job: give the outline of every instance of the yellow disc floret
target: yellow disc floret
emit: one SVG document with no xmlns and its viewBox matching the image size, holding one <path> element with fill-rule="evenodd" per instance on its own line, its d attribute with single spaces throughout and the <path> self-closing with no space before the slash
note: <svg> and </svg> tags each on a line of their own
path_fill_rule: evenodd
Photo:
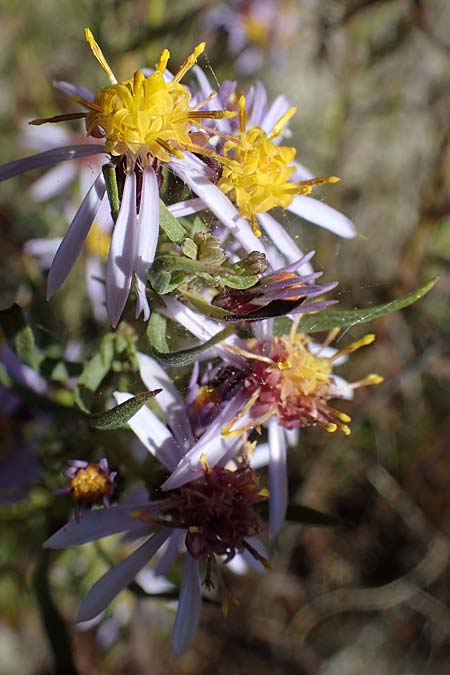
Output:
<svg viewBox="0 0 450 675">
<path fill-rule="evenodd" d="M 246 130 L 245 115 L 245 99 L 241 96 L 239 103 L 240 134 L 234 139 L 228 139 L 224 146 L 224 154 L 226 158 L 235 160 L 238 172 L 230 165 L 225 165 L 217 186 L 234 201 L 242 215 L 251 221 L 256 235 L 261 236 L 255 216 L 276 207 L 288 207 L 298 194 L 309 194 L 315 184 L 339 181 L 337 177 L 320 178 L 304 181 L 292 181 L 291 177 L 296 170 L 293 163 L 296 153 L 296 148 L 274 144 L 274 139 L 282 134 L 286 124 L 296 111 L 295 107 L 290 108 L 273 127 L 272 131 L 268 134 L 257 125 Z"/>
<path fill-rule="evenodd" d="M 71 491 L 74 498 L 77 501 L 89 504 L 97 503 L 105 497 L 109 497 L 113 491 L 113 487 L 106 474 L 99 470 L 98 465 L 94 464 L 89 464 L 86 468 L 80 469 L 74 477 L 70 481 Z"/>
<path fill-rule="evenodd" d="M 138 159 L 143 166 L 154 159 L 164 162 L 170 161 L 170 155 L 183 158 L 182 151 L 192 151 L 222 159 L 213 152 L 198 144 L 201 140 L 207 143 L 207 136 L 198 129 L 201 120 L 234 117 L 234 112 L 219 110 L 214 111 L 200 110 L 191 106 L 191 92 L 179 81 L 196 62 L 205 49 L 205 43 L 200 43 L 188 57 L 173 78 L 165 73 L 170 54 L 167 48 L 163 50 L 156 68 L 148 77 L 138 69 L 132 78 L 119 82 L 112 71 L 90 30 L 86 29 L 86 38 L 95 57 L 108 77 L 110 84 L 100 89 L 93 100 L 78 95 L 71 98 L 88 109 L 89 113 L 77 113 L 33 120 L 33 124 L 42 124 L 46 122 L 57 122 L 69 119 L 84 118 L 88 135 L 97 138 L 105 138 L 105 151 L 114 156 L 127 156 L 132 166 Z M 190 136 L 194 124 L 197 128 L 195 135 Z M 214 91 L 209 98 L 215 96 Z"/>
</svg>

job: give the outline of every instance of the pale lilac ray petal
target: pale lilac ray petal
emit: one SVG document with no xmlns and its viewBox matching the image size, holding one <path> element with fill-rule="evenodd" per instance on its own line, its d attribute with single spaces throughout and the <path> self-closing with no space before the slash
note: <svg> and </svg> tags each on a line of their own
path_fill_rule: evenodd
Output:
<svg viewBox="0 0 450 675">
<path fill-rule="evenodd" d="M 224 406 L 207 430 L 181 460 L 175 470 L 162 486 L 163 490 L 174 489 L 197 477 L 203 471 L 202 458 L 203 454 L 211 467 L 217 465 L 227 453 L 231 446 L 235 446 L 236 438 L 225 437 L 221 434 L 223 427 L 232 420 L 235 415 L 240 411 L 248 399 L 248 395 L 244 392 L 240 392 Z M 244 424 L 246 420 L 244 415 L 239 423 Z"/>
<path fill-rule="evenodd" d="M 229 562 L 226 563 L 228 569 L 232 571 L 234 574 L 243 575 L 247 573 L 249 569 L 245 557 L 241 554 L 237 553 Z"/>
<path fill-rule="evenodd" d="M 201 602 L 201 595 L 199 562 L 192 558 L 187 552 L 185 560 L 177 613 L 172 635 L 172 644 L 176 654 L 180 655 L 188 649 L 196 632 L 200 618 Z"/>
<path fill-rule="evenodd" d="M 175 529 L 170 536 L 167 545 L 156 566 L 154 571 L 156 576 L 161 575 L 165 575 L 171 567 L 181 550 L 183 541 L 186 535 L 186 530 Z"/>
<path fill-rule="evenodd" d="M 154 535 L 143 544 L 133 553 L 111 569 L 96 582 L 82 601 L 76 617 L 76 622 L 82 622 L 93 618 L 109 605 L 116 595 L 127 586 L 154 555 L 170 534 L 170 529 L 156 531 Z"/>
<path fill-rule="evenodd" d="M 185 305 L 174 298 L 167 296 L 164 301 L 171 318 L 179 323 L 189 330 L 192 334 L 200 340 L 205 341 L 209 339 L 222 330 L 220 325 L 192 310 Z"/>
<path fill-rule="evenodd" d="M 168 210 L 177 218 L 194 214 L 207 208 L 205 204 L 201 199 L 197 198 L 194 198 L 186 200 L 168 206 Z"/>
<path fill-rule="evenodd" d="M 256 339 L 260 342 L 272 339 L 274 334 L 274 318 L 269 318 L 271 319 L 262 320 L 258 322 L 253 322 L 251 325 L 251 329 Z"/>
<path fill-rule="evenodd" d="M 100 208 L 102 199 L 106 199 L 105 192 L 105 183 L 102 175 L 100 174 L 95 181 L 88 193 L 84 199 L 58 249 L 52 263 L 49 273 L 47 283 L 47 298 L 51 297 L 59 288 L 65 280 L 80 254 L 86 238 L 92 225 L 96 215 Z"/>
<path fill-rule="evenodd" d="M 273 538 L 277 535 L 284 521 L 286 513 L 288 500 L 287 475 L 287 464 L 285 439 L 283 431 L 279 426 L 277 418 L 273 416 L 268 423 L 268 438 L 270 453 L 269 476 L 269 490 L 270 494 L 269 513 L 269 528 L 270 536 Z"/>
<path fill-rule="evenodd" d="M 266 133 L 270 133 L 274 126 L 279 120 L 291 107 L 291 105 L 287 99 L 282 94 L 274 100 L 264 118 L 260 126 Z"/>
<path fill-rule="evenodd" d="M 194 442 L 194 438 L 192 434 L 191 427 L 184 403 L 179 393 L 172 380 L 167 373 L 156 360 L 139 352 L 138 357 L 139 370 L 141 378 L 145 386 L 150 390 L 157 388 L 163 389 L 158 395 L 157 402 L 163 412 L 175 438 L 181 447 L 188 448 L 192 446 Z"/>
<path fill-rule="evenodd" d="M 262 563 L 258 560 L 248 551 L 244 550 L 242 554 L 247 565 L 253 570 L 260 573 L 264 573 L 268 571 L 267 570 Z M 252 537 L 247 540 L 251 545 L 261 556 L 267 560 L 269 560 L 269 555 L 267 550 L 261 541 L 261 540 L 256 537 Z"/>
<path fill-rule="evenodd" d="M 182 450 L 177 444 L 170 431 L 156 416 L 148 407 L 144 406 L 128 421 L 128 425 L 147 449 L 165 466 L 172 471 L 182 455 Z M 115 391 L 113 395 L 118 403 L 120 404 L 132 398 L 132 395 L 128 393 Z"/>
<path fill-rule="evenodd" d="M 332 397 L 335 396 L 347 400 L 352 400 L 354 396 L 354 390 L 349 382 L 343 378 L 337 375 L 333 374 L 332 379 L 331 377 L 332 382 L 330 387 L 329 392 Z"/>
<path fill-rule="evenodd" d="M 31 170 L 47 166 L 63 161 L 72 160 L 97 154 L 105 154 L 104 146 L 96 144 L 86 144 L 82 145 L 72 145 L 50 149 L 50 150 L 4 164 L 0 168 L 0 181 L 6 180 Z"/>
<path fill-rule="evenodd" d="M 143 173 L 142 193 L 138 218 L 138 228 L 139 232 L 134 270 L 136 277 L 136 290 L 137 296 L 136 319 L 143 313 L 144 322 L 148 320 L 150 315 L 150 307 L 146 296 L 147 274 L 154 260 L 159 237 L 159 218 L 160 212 L 158 178 L 152 166 L 146 166 Z"/>
<path fill-rule="evenodd" d="M 30 195 L 33 200 L 39 202 L 48 200 L 63 191 L 75 178 L 77 174 L 77 166 L 73 164 L 62 164 L 64 165 L 54 167 L 33 183 L 30 189 Z"/>
<path fill-rule="evenodd" d="M 269 465 L 270 453 L 269 443 L 259 443 L 256 447 L 251 456 L 250 461 L 250 465 L 254 470 L 259 469 Z"/>
<path fill-rule="evenodd" d="M 298 429 L 284 429 L 284 431 L 286 439 L 288 446 L 293 447 L 297 446 L 299 442 L 300 436 L 300 430 Z"/>
<path fill-rule="evenodd" d="M 259 222 L 265 231 L 269 239 L 276 244 L 277 247 L 289 262 L 294 262 L 303 257 L 303 253 L 282 225 L 268 213 L 264 213 L 257 216 Z M 299 273 L 304 274 L 309 274 L 315 271 L 308 261 L 300 265 L 298 269 Z"/>
<path fill-rule="evenodd" d="M 348 354 L 343 354 L 335 358 L 338 351 L 337 349 L 328 345 L 324 346 L 323 344 L 312 341 L 308 343 L 308 348 L 311 353 L 317 356 L 324 358 L 329 358 L 333 357 L 333 365 L 335 366 L 340 365 L 344 363 L 348 360 Z"/>
<path fill-rule="evenodd" d="M 154 570 L 149 568 L 145 568 L 140 570 L 136 576 L 136 581 L 147 594 L 158 594 L 167 593 L 171 591 L 175 588 L 174 584 L 169 581 L 164 577 L 156 575 Z"/>
<path fill-rule="evenodd" d="M 60 125 L 51 124 L 39 126 L 30 125 L 28 122 L 20 123 L 20 130 L 21 146 L 38 151 L 42 151 L 69 145 L 72 139 L 72 135 L 67 129 Z"/>
<path fill-rule="evenodd" d="M 167 311 L 162 310 L 162 313 L 167 314 L 172 319 L 189 330 L 193 335 L 203 342 L 209 339 L 222 330 L 222 326 L 185 306 L 185 305 L 177 300 L 166 295 L 164 299 Z M 237 367 L 242 367 L 244 362 L 243 358 L 238 355 L 232 353 L 227 349 L 221 343 L 205 351 L 199 356 L 199 360 L 207 357 L 218 356 Z M 239 345 L 240 339 L 235 335 L 231 335 L 224 340 L 225 343 L 235 344 Z"/>
<path fill-rule="evenodd" d="M 132 280 L 138 233 L 136 206 L 136 176 L 134 170 L 127 173 L 125 182 L 120 210 L 114 227 L 109 254 L 106 277 L 106 306 L 113 328 L 117 325 L 127 302 Z"/>
<path fill-rule="evenodd" d="M 91 91 L 86 88 L 82 86 L 78 86 L 68 82 L 64 81 L 53 81 L 53 86 L 60 91 L 70 97 L 74 96 L 78 96 L 87 100 L 91 102 L 94 101 L 94 95 Z"/>
<path fill-rule="evenodd" d="M 254 87 L 254 94 L 251 109 L 251 113 L 250 118 L 247 122 L 247 128 L 254 126 L 261 126 L 264 118 L 264 113 L 267 106 L 267 94 L 264 85 L 259 81 L 257 81 Z M 268 130 L 270 131 L 272 127 Z"/>
<path fill-rule="evenodd" d="M 182 161 L 178 160 L 172 160 L 169 164 L 173 170 L 207 206 L 222 223 L 226 226 L 247 252 L 258 251 L 265 253 L 265 249 L 262 243 L 253 233 L 249 223 L 246 219 L 241 216 L 235 207 L 225 194 L 205 176 L 190 169 L 186 159 Z M 190 154 L 187 152 L 185 158 Z"/>
<path fill-rule="evenodd" d="M 302 195 L 295 197 L 288 210 L 304 219 L 324 228 L 343 238 L 352 238 L 356 236 L 356 230 L 354 224 L 342 213 L 322 202 L 313 198 Z"/>
<path fill-rule="evenodd" d="M 67 547 L 80 545 L 119 533 L 125 531 L 139 528 L 143 525 L 139 520 L 132 518 L 130 514 L 136 508 L 136 504 L 131 508 L 124 508 L 120 506 L 116 506 L 106 509 L 100 509 L 87 512 L 81 517 L 79 523 L 75 520 L 70 521 L 45 541 L 43 545 L 46 548 L 62 549 Z M 142 509 L 147 505 L 143 502 Z"/>
<path fill-rule="evenodd" d="M 196 77 L 200 88 L 200 92 L 203 98 L 205 99 L 214 91 L 210 84 L 206 75 L 200 67 L 196 65 L 193 67 L 192 71 Z M 215 127 L 223 133 L 231 133 L 231 128 L 230 121 L 226 119 L 221 119 L 217 120 L 214 120 Z M 208 101 L 202 109 L 211 110 L 215 110 L 220 109 L 221 105 L 224 105 L 219 97 L 218 95 L 210 101 Z"/>
</svg>

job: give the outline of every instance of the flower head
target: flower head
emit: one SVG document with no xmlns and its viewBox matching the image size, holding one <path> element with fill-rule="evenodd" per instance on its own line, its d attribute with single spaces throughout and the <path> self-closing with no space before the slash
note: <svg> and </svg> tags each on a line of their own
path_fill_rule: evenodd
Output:
<svg viewBox="0 0 450 675">
<path fill-rule="evenodd" d="M 250 558 L 260 571 L 269 566 L 263 547 L 254 536 L 264 531 L 264 523 L 253 507 L 268 496 L 260 486 L 253 470 L 242 462 L 234 472 L 223 467 L 223 457 L 235 453 L 238 443 L 220 437 L 221 420 L 217 419 L 201 440 L 195 442 L 183 403 L 169 377 L 157 363 L 148 357 L 139 355 L 140 367 L 144 382 L 151 378 L 164 386 L 161 397 L 169 429 L 149 408 L 144 407 L 129 420 L 130 427 L 144 444 L 168 470 L 173 470 L 189 450 L 200 454 L 200 466 L 192 480 L 172 490 L 155 489 L 151 500 L 140 496 L 121 506 L 90 511 L 81 520 L 68 523 L 51 537 L 45 545 L 51 548 L 61 548 L 99 539 L 118 532 L 125 532 L 132 538 L 146 536 L 145 540 L 132 554 L 125 558 L 98 580 L 83 600 L 77 616 L 78 621 L 87 621 L 103 610 L 112 600 L 159 551 L 160 557 L 155 569 L 155 575 L 165 574 L 180 553 L 184 553 L 185 557 L 178 608 L 173 633 L 173 644 L 176 652 L 181 653 L 189 646 L 198 625 L 201 605 L 201 563 L 206 566 L 203 582 L 209 588 L 216 581 L 223 594 L 225 609 L 230 598 L 222 580 L 221 566 L 240 554 Z M 90 467 L 76 461 L 69 470 L 71 482 L 78 477 L 83 485 Z M 206 446 L 221 465 L 208 466 L 203 452 Z M 131 395 L 115 392 L 116 401 L 123 402 Z M 94 481 L 98 481 L 97 466 Z"/>
<path fill-rule="evenodd" d="M 235 138 L 231 137 L 225 143 L 223 150 L 225 157 L 235 160 L 239 170 L 238 172 L 233 164 L 225 165 L 218 185 L 236 204 L 241 214 L 252 222 L 254 234 L 261 236 L 256 216 L 277 207 L 288 208 L 297 195 L 311 193 L 314 184 L 338 182 L 339 178 L 333 177 L 294 181 L 291 176 L 297 171 L 293 163 L 296 153 L 295 147 L 282 146 L 274 142 L 283 132 L 288 121 L 296 113 L 296 107 L 291 107 L 278 119 L 268 134 L 258 125 L 247 128 L 246 122 L 245 99 L 242 95 L 239 100 L 239 130 Z"/>
<path fill-rule="evenodd" d="M 383 377 L 372 374 L 352 384 L 346 383 L 341 391 L 333 371 L 333 362 L 340 357 L 372 343 L 376 339 L 372 333 L 340 350 L 322 351 L 306 335 L 296 332 L 296 321 L 293 329 L 289 335 L 277 336 L 264 340 L 251 339 L 247 341 L 245 355 L 248 359 L 248 369 L 243 381 L 243 386 L 248 395 L 248 401 L 244 410 L 240 412 L 226 428 L 225 433 L 238 434 L 260 426 L 274 415 L 281 426 L 287 429 L 296 429 L 319 425 L 329 432 L 342 431 L 346 436 L 351 433 L 348 424 L 351 420 L 348 415 L 330 406 L 328 400 L 335 398 L 347 398 L 349 390 L 362 386 L 382 383 Z M 245 411 L 249 413 L 250 419 L 245 425 L 233 428 Z"/>
<path fill-rule="evenodd" d="M 146 77 L 142 71 L 136 71 L 133 77 L 118 83 L 90 30 L 86 28 L 86 38 L 94 54 L 110 80 L 111 84 L 100 89 L 93 101 L 78 97 L 78 101 L 90 110 L 86 117 L 86 127 L 88 135 L 105 139 L 105 151 L 114 156 L 126 155 L 133 161 L 139 160 L 142 166 L 155 159 L 164 162 L 169 162 L 171 154 L 183 158 L 181 150 L 202 150 L 201 146 L 195 147 L 190 134 L 192 127 L 202 119 L 228 117 L 234 114 L 227 111 L 198 111 L 190 106 L 191 93 L 180 81 L 188 70 L 194 65 L 205 48 L 205 43 L 200 43 L 188 57 L 173 78 L 168 79 L 164 76 L 170 53 L 168 49 L 163 50 L 155 70 Z"/>
<path fill-rule="evenodd" d="M 110 506 L 110 501 L 117 493 L 119 485 L 119 475 L 117 470 L 110 470 L 107 459 L 103 457 L 99 463 L 92 463 L 82 460 L 69 460 L 69 467 L 65 470 L 64 474 L 69 480 L 69 484 L 67 487 L 57 490 L 55 494 L 70 494 L 75 502 L 75 516 L 78 521 L 82 511 L 96 505 Z"/>
<path fill-rule="evenodd" d="M 208 571 L 216 556 L 225 556 L 225 562 L 229 562 L 239 552 L 247 550 L 265 565 L 267 561 L 259 555 L 248 540 L 264 531 L 265 524 L 261 517 L 253 510 L 254 505 L 266 499 L 268 495 L 267 491 L 260 486 L 255 472 L 247 465 L 241 465 L 234 472 L 220 466 L 209 467 L 205 459 L 203 463 L 204 471 L 200 477 L 172 491 L 168 491 L 163 499 L 154 501 L 148 510 L 148 516 L 145 510 L 139 514 L 139 518 L 172 526 L 186 531 L 185 546 L 194 559 L 202 560 L 208 563 Z"/>
</svg>

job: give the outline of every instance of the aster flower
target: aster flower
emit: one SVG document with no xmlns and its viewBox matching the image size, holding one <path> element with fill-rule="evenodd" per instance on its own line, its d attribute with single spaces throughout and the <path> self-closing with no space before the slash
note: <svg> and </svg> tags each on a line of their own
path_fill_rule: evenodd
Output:
<svg viewBox="0 0 450 675">
<path fill-rule="evenodd" d="M 68 460 L 69 467 L 64 471 L 64 476 L 69 479 L 69 485 L 54 492 L 59 495 L 71 494 L 75 503 L 75 518 L 78 522 L 83 511 L 89 509 L 96 505 L 102 505 L 108 508 L 112 498 L 116 497 L 119 485 L 119 475 L 117 470 L 110 470 L 108 462 L 106 458 L 102 458 L 98 463 L 92 463 L 82 460 Z"/>
<path fill-rule="evenodd" d="M 317 345 L 307 336 L 297 331 L 300 320 L 297 316 L 288 335 L 274 336 L 272 319 L 252 325 L 254 338 L 242 340 L 234 336 L 202 354 L 203 358 L 217 356 L 222 359 L 222 364 L 210 370 L 190 398 L 190 413 L 196 433 L 200 434 L 219 418 L 228 421 L 221 426 L 220 432 L 224 438 L 235 438 L 267 426 L 269 450 L 270 534 L 275 536 L 283 523 L 287 506 L 287 445 L 293 441 L 292 431 L 312 426 L 320 426 L 329 433 L 339 431 L 350 435 L 349 416 L 330 405 L 330 399 L 351 399 L 356 388 L 380 383 L 383 379 L 374 373 L 352 384 L 335 374 L 333 368 L 344 360 L 346 355 L 373 342 L 375 336 L 371 334 L 339 350 L 334 349 L 327 344 Z M 165 298 L 167 313 L 201 340 L 209 339 L 221 329 L 213 321 L 198 321 L 196 314 L 173 298 Z M 170 490 L 189 481 L 198 469 L 199 458 L 197 453 L 187 452 L 162 488 Z M 234 408 L 236 399 L 240 402 L 238 413 L 226 414 Z M 193 380 L 198 377 L 198 365 Z M 204 451 L 208 459 L 208 448 Z"/>
<path fill-rule="evenodd" d="M 119 506 L 88 512 L 80 522 L 70 521 L 44 544 L 50 548 L 63 548 L 96 540 L 118 532 L 125 532 L 128 538 L 147 537 L 136 550 L 99 579 L 82 602 L 76 621 L 86 621 L 98 615 L 157 553 L 162 553 L 154 571 L 157 576 L 166 573 L 180 552 L 184 552 L 185 558 L 177 613 L 173 633 L 173 646 L 178 655 L 187 649 L 196 631 L 200 615 L 202 569 L 204 569 L 203 585 L 210 588 L 216 580 L 222 591 L 225 609 L 230 599 L 222 579 L 221 564 L 226 564 L 241 554 L 251 558 L 261 570 L 268 566 L 267 556 L 256 538 L 264 529 L 264 523 L 253 507 L 268 495 L 259 485 L 255 472 L 243 462 L 233 472 L 224 466 L 228 456 L 236 450 L 236 438 L 231 441 L 220 437 L 218 431 L 220 423 L 219 417 L 199 442 L 194 442 L 189 421 L 183 403 L 167 375 L 157 363 L 140 354 L 141 374 L 168 385 L 161 393 L 170 430 L 149 408 L 142 408 L 129 422 L 131 428 L 148 449 L 169 471 L 173 471 L 188 449 L 200 452 L 201 462 L 193 480 L 176 489 L 164 492 L 154 488 L 152 499 L 134 503 L 130 506 Z M 221 459 L 218 465 L 209 467 L 204 454 L 205 445 L 212 451 L 212 455 Z M 128 399 L 130 394 L 116 392 L 115 397 L 119 403 Z"/>
<path fill-rule="evenodd" d="M 205 22 L 208 28 L 216 29 L 220 28 L 225 29 L 228 35 L 228 49 L 232 55 L 236 57 L 235 66 L 238 71 L 247 75 L 253 73 L 262 66 L 265 54 L 270 56 L 269 62 L 272 67 L 278 67 L 286 57 L 288 46 L 293 43 L 298 29 L 299 13 L 295 3 L 270 0 L 233 0 L 232 2 L 220 3 L 205 13 Z"/>
<path fill-rule="evenodd" d="M 74 101 L 86 108 L 88 112 L 72 113 L 34 120 L 33 124 L 54 123 L 74 119 L 84 119 L 88 136 L 104 140 L 104 144 L 74 145 L 57 148 L 0 167 L 0 181 L 38 167 L 46 166 L 65 160 L 105 153 L 109 154 L 121 193 L 121 200 L 111 240 L 106 278 L 106 306 L 113 326 L 117 324 L 124 308 L 134 278 L 137 297 L 136 315 L 143 313 L 145 319 L 149 318 L 150 310 L 145 291 L 148 271 L 155 257 L 159 228 L 159 177 L 162 164 L 167 164 L 182 180 L 201 163 L 191 152 L 216 156 L 213 152 L 196 143 L 199 139 L 204 146 L 207 136 L 198 130 L 202 120 L 234 116 L 233 112 L 223 111 L 199 110 L 191 105 L 191 93 L 180 81 L 204 50 L 204 43 L 199 44 L 173 77 L 165 70 L 171 53 L 164 49 L 156 68 L 147 76 L 139 70 L 128 80 L 118 82 L 94 38 L 90 30 L 86 28 L 86 38 L 94 55 L 111 82 L 94 96 L 85 89 L 66 84 L 64 88 Z M 47 291 L 48 298 L 61 286 L 79 255 L 94 220 L 102 209 L 108 210 L 108 199 L 104 177 L 99 174 L 83 201 L 56 253 L 49 272 Z M 247 226 L 244 220 L 240 225 L 244 230 Z M 252 239 L 250 230 L 246 237 Z"/>
<path fill-rule="evenodd" d="M 252 223 L 253 231 L 260 238 L 262 228 L 271 243 L 291 262 L 302 257 L 302 252 L 283 226 L 268 212 L 276 207 L 281 207 L 344 238 L 353 238 L 356 232 L 353 223 L 343 214 L 322 202 L 309 196 L 315 185 L 339 181 L 337 177 L 316 178 L 302 165 L 295 160 L 296 150 L 290 146 L 280 145 L 283 138 L 289 135 L 288 122 L 296 111 L 284 96 L 280 96 L 269 106 L 265 89 L 260 82 L 248 92 L 247 100 L 241 96 L 238 103 L 239 113 L 238 118 L 218 120 L 215 124 L 216 134 L 210 140 L 216 150 L 234 163 L 229 162 L 219 169 L 216 185 L 229 198 L 223 201 L 225 215 L 216 214 L 220 221 L 236 236 L 233 225 L 226 216 L 225 204 L 230 200 L 237 208 L 241 216 Z M 226 81 L 218 90 L 217 97 L 223 108 L 236 108 L 236 82 Z M 189 185 L 200 199 L 191 200 L 192 213 L 206 207 L 213 209 L 214 200 L 208 191 L 204 176 L 203 194 L 195 189 L 195 180 Z M 201 91 L 197 98 L 207 98 L 212 90 L 207 78 L 197 65 L 194 69 Z M 279 266 L 267 246 L 268 256 L 274 270 Z"/>
</svg>

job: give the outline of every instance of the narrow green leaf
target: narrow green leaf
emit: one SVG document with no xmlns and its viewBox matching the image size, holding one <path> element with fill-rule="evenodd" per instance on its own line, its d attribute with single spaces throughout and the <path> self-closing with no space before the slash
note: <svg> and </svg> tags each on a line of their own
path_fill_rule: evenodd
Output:
<svg viewBox="0 0 450 675">
<path fill-rule="evenodd" d="M 146 402 L 160 392 L 161 388 L 156 390 L 145 392 L 134 397 L 126 401 L 103 413 L 86 415 L 87 423 L 93 428 L 105 430 L 112 430 L 120 428 L 144 406 Z"/>
<path fill-rule="evenodd" d="M 307 333 L 331 330 L 335 328 L 344 328 L 354 326 L 368 322 L 381 317 L 386 314 L 398 311 L 412 304 L 427 294 L 436 283 L 437 277 L 412 292 L 399 299 L 365 309 L 343 310 L 327 310 L 303 316 L 299 324 L 298 330 L 303 333 Z M 284 318 L 280 318 L 275 321 L 274 335 L 283 335 L 289 330 L 291 323 L 289 319 Z"/>
<path fill-rule="evenodd" d="M 228 326 L 207 341 L 196 347 L 180 351 L 163 353 L 153 349 L 153 354 L 157 359 L 170 366 L 185 366 L 190 365 L 197 360 L 201 353 L 224 340 L 224 339 L 236 331 L 234 326 Z"/>
<path fill-rule="evenodd" d="M 187 234 L 186 230 L 181 225 L 175 217 L 171 213 L 166 206 L 164 202 L 160 199 L 160 226 L 169 239 L 174 243 L 181 244 L 185 238 Z"/>
</svg>

